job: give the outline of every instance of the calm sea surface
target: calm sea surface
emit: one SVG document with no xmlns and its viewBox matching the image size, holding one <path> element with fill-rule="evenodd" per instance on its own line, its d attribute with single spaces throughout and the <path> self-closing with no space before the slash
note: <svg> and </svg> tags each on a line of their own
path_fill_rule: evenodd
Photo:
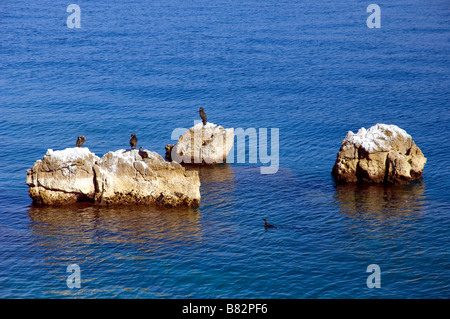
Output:
<svg viewBox="0 0 450 319">
<path fill-rule="evenodd" d="M 450 297 L 450 168 L 450 3 L 446 0 L 414 1 L 377 1 L 381 9 L 381 29 L 369 29 L 366 24 L 368 1 L 178 1 L 80 1 L 81 29 L 69 29 L 66 25 L 68 1 L 2 0 L 0 10 L 0 298 L 430 298 Z M 172 210 L 150 207 L 102 208 L 85 205 L 67 208 L 33 208 L 26 183 L 26 171 L 50 149 L 57 150 L 73 147 L 78 135 L 86 135 L 86 146 L 97 155 L 127 147 L 130 134 L 137 133 L 140 145 L 163 155 L 174 128 L 192 126 L 198 118 L 198 106 L 204 106 L 209 121 L 230 128 L 279 128 L 280 168 L 275 175 L 261 175 L 259 168 L 269 164 L 235 163 L 200 170 L 202 203 L 197 208 Z M 422 180 L 407 186 L 336 186 L 330 175 L 340 144 L 347 132 L 378 123 L 395 124 L 409 132 L 428 159 Z M 81 288 L 68 289 L 66 266 L 76 263 L 81 268 Z M 381 289 L 369 289 L 366 284 L 369 264 L 378 264 L 381 270 Z M 262 217 L 279 228 L 265 231 Z"/>
</svg>

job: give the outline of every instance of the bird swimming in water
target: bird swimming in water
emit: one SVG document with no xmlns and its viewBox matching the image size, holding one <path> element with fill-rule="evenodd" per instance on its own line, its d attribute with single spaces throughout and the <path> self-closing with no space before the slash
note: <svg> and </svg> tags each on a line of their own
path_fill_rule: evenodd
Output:
<svg viewBox="0 0 450 319">
<path fill-rule="evenodd" d="M 207 121 L 207 117 L 205 112 L 204 111 L 203 107 L 200 107 L 199 112 L 201 118 L 203 122 L 203 125 L 206 125 Z"/>
<path fill-rule="evenodd" d="M 138 140 L 135 134 L 131 134 L 130 143 L 131 149 L 135 149 L 137 145 Z"/>
<path fill-rule="evenodd" d="M 139 150 L 139 154 L 143 159 L 148 158 L 148 153 L 144 151 L 142 151 L 142 147 L 140 147 Z"/>
<path fill-rule="evenodd" d="M 268 224 L 266 219 L 263 219 L 265 223 L 264 226 L 266 229 L 269 228 L 274 228 L 276 227 L 270 224 Z"/>
<path fill-rule="evenodd" d="M 78 136 L 78 138 L 76 142 L 76 147 L 82 147 L 82 145 L 83 145 L 85 141 L 85 137 L 83 136 Z"/>
</svg>

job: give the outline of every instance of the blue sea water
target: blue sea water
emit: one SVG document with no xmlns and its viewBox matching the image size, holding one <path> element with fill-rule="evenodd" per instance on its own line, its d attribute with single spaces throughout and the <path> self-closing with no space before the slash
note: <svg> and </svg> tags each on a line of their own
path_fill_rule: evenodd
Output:
<svg viewBox="0 0 450 319">
<path fill-rule="evenodd" d="M 450 294 L 449 222 L 450 86 L 450 3 L 446 0 L 417 1 L 413 0 L 377 1 L 381 9 L 381 29 L 369 29 L 366 24 L 368 2 L 359 1 L 229 0 L 207 1 L 76 1 L 81 9 L 81 29 L 69 29 L 66 24 L 68 1 L 2 0 L 0 6 L 0 298 L 448 298 Z M 167 209 L 148 207 L 103 208 L 87 205 L 66 208 L 33 207 L 25 182 L 27 170 L 50 149 L 59 150 L 74 146 L 77 135 L 86 135 L 86 146 L 97 155 L 127 147 L 130 134 L 137 133 L 140 145 L 164 155 L 164 145 L 175 142 L 170 138 L 174 128 L 191 126 L 198 117 L 198 106 L 204 106 L 210 121 L 228 128 L 279 128 L 280 168 L 275 175 L 260 175 L 260 163 L 231 163 L 201 170 L 201 205 L 190 209 Z M 341 142 L 347 132 L 378 123 L 395 124 L 407 131 L 428 159 L 422 180 L 407 186 L 335 185 L 330 174 Z M 381 288 L 367 288 L 367 265 L 378 264 L 381 271 Z M 81 266 L 81 288 L 69 289 L 66 283 L 69 264 Z M 266 218 L 279 228 L 264 230 L 262 218 Z"/>
</svg>

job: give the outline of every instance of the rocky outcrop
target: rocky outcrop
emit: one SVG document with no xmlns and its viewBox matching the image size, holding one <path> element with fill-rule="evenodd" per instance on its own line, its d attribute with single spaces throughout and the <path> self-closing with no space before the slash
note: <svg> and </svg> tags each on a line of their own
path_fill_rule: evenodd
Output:
<svg viewBox="0 0 450 319">
<path fill-rule="evenodd" d="M 200 199 L 200 183 L 198 172 L 194 171 L 186 171 L 180 164 L 167 162 L 157 153 L 144 150 L 149 156 L 143 160 L 136 150 L 127 151 L 121 150 L 115 152 L 109 152 L 101 158 L 98 164 L 98 172 L 95 173 L 95 179 L 97 187 L 96 197 L 96 201 L 108 203 L 141 203 L 148 204 L 155 203 L 159 205 L 172 207 L 177 206 L 191 206 L 199 203 Z"/>
<path fill-rule="evenodd" d="M 101 159 L 86 148 L 69 148 L 61 151 L 48 150 L 43 159 L 35 162 L 32 169 L 27 171 L 27 183 L 30 187 L 29 194 L 35 203 L 44 205 L 65 204 L 86 201 L 101 204 L 154 204 L 170 207 L 197 205 L 200 201 L 200 181 L 197 171 L 186 171 L 180 164 L 167 162 L 157 153 L 144 150 L 148 157 L 143 159 L 137 150 L 121 150 L 107 153 Z"/>
<path fill-rule="evenodd" d="M 166 158 L 177 163 L 192 164 L 196 164 L 200 165 L 204 164 L 209 165 L 226 162 L 226 158 L 234 143 L 234 128 L 227 129 L 209 122 L 205 126 L 200 122 L 186 131 L 179 139 L 175 145 L 166 145 Z"/>
<path fill-rule="evenodd" d="M 424 167 L 426 159 L 421 151 L 416 145 L 409 134 L 395 125 L 377 124 L 369 129 L 361 128 L 356 135 L 350 131 L 347 134 L 338 153 L 335 164 L 332 170 L 332 174 L 337 182 L 365 182 L 382 183 L 405 184 L 422 177 Z"/>
<path fill-rule="evenodd" d="M 30 187 L 29 192 L 30 197 L 38 204 L 56 204 L 73 203 L 79 201 L 88 201 L 93 199 L 95 194 L 94 177 L 93 168 L 96 164 L 95 163 L 101 158 L 90 152 L 88 148 L 74 148 L 61 151 L 54 151 L 49 149 L 44 157 L 40 160 L 36 161 L 31 169 L 27 171 L 27 183 Z"/>
</svg>

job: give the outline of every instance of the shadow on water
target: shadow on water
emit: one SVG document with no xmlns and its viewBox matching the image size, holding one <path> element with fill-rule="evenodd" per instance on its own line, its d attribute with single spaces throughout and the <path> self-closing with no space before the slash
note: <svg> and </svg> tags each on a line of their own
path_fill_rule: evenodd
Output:
<svg viewBox="0 0 450 319">
<path fill-rule="evenodd" d="M 425 195 L 424 197 L 425 185 L 422 180 L 416 181 L 408 185 L 389 185 L 367 184 L 344 184 L 336 185 L 336 192 L 334 197 L 339 208 L 341 214 L 356 219 L 371 219 L 380 222 L 416 216 L 425 212 Z"/>
</svg>

